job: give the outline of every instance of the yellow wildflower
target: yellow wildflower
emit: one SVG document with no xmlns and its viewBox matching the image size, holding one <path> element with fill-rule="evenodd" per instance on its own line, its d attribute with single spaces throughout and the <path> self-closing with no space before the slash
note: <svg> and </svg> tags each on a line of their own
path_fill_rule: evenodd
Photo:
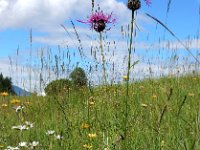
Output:
<svg viewBox="0 0 200 150">
<path fill-rule="evenodd" d="M 4 148 L 4 145 L 0 145 L 0 148 Z"/>
<path fill-rule="evenodd" d="M 153 94 L 152 97 L 155 101 L 157 99 L 157 95 L 155 94 Z"/>
<path fill-rule="evenodd" d="M 89 102 L 88 102 L 90 106 L 94 105 L 95 103 L 94 99 L 95 98 L 91 97 L 89 98 Z"/>
<path fill-rule="evenodd" d="M 188 93 L 189 98 L 190 97 L 194 97 L 195 94 L 193 93 Z"/>
<path fill-rule="evenodd" d="M 146 108 L 148 105 L 146 104 L 141 104 L 141 106 Z"/>
<path fill-rule="evenodd" d="M 91 149 L 92 147 L 92 145 L 90 144 L 84 144 L 83 147 L 87 149 Z"/>
<path fill-rule="evenodd" d="M 90 102 L 89 103 L 90 107 L 91 106 L 95 104 L 95 103 L 96 102 L 92 101 Z"/>
<path fill-rule="evenodd" d="M 88 136 L 90 138 L 96 138 L 97 134 L 96 136 L 96 133 L 89 133 Z"/>
<path fill-rule="evenodd" d="M 4 108 L 8 106 L 7 104 L 2 104 L 1 106 Z"/>
<path fill-rule="evenodd" d="M 94 101 L 94 97 L 92 95 L 90 98 L 89 96 L 89 101 Z"/>
<path fill-rule="evenodd" d="M 26 105 L 32 105 L 32 103 L 30 102 L 25 102 Z"/>
<path fill-rule="evenodd" d="M 88 129 L 90 127 L 89 124 L 85 123 L 84 124 L 83 123 L 81 127 L 84 129 Z"/>
<path fill-rule="evenodd" d="M 165 144 L 164 140 L 162 140 L 161 142 L 161 146 L 162 148 Z"/>
<path fill-rule="evenodd" d="M 139 86 L 139 89 L 144 89 L 146 87 L 142 86 Z"/>
<path fill-rule="evenodd" d="M 128 76 L 123 76 L 123 80 L 126 81 L 128 80 Z"/>
<path fill-rule="evenodd" d="M 16 105 L 20 105 L 21 101 L 17 99 L 13 99 L 13 101 L 12 99 L 10 103 Z"/>
<path fill-rule="evenodd" d="M 8 93 L 6 92 L 1 92 L 0 95 L 3 96 L 8 96 Z"/>
</svg>

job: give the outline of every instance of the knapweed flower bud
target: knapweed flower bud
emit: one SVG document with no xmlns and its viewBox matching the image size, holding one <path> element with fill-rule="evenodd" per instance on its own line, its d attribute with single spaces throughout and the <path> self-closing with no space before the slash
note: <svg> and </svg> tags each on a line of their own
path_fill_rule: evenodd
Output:
<svg viewBox="0 0 200 150">
<path fill-rule="evenodd" d="M 141 7 L 141 3 L 140 0 L 128 0 L 128 2 L 127 6 L 129 9 L 134 11 L 139 9 Z"/>
<path fill-rule="evenodd" d="M 141 5 L 141 4 L 140 0 L 128 0 L 128 2 L 127 6 L 129 9 L 134 11 L 140 9 Z M 146 5 L 150 6 L 151 2 L 151 0 L 145 0 L 143 1 L 147 4 Z"/>
</svg>

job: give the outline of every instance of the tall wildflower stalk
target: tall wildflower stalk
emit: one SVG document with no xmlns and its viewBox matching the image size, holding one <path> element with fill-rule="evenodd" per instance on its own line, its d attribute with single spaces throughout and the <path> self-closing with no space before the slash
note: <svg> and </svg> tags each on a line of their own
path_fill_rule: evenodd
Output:
<svg viewBox="0 0 200 150">
<path fill-rule="evenodd" d="M 131 61 L 132 46 L 133 38 L 134 21 L 135 19 L 134 12 L 140 8 L 141 7 L 141 3 L 140 0 L 128 0 L 127 7 L 131 10 L 132 14 L 131 19 L 131 25 L 130 38 L 129 45 L 130 43 L 128 50 L 128 58 L 127 69 L 126 86 L 126 93 L 125 104 L 125 108 L 124 125 L 124 137 L 128 136 L 127 135 L 128 126 L 129 108 L 128 109 L 129 105 L 129 85 L 130 77 Z M 151 1 L 149 0 L 144 0 L 147 5 L 150 5 L 151 3 Z M 133 65 L 134 66 L 136 63 Z"/>
<path fill-rule="evenodd" d="M 102 62 L 103 74 L 104 83 L 105 85 L 107 81 L 106 80 L 106 73 L 105 62 L 105 58 L 103 48 L 103 44 L 102 40 L 103 41 L 102 33 L 105 29 L 106 30 L 106 27 L 108 23 L 112 23 L 114 24 L 116 19 L 114 18 L 112 18 L 112 13 L 108 15 L 104 14 L 103 11 L 98 11 L 94 13 L 92 13 L 92 15 L 87 19 L 89 20 L 84 21 L 80 20 L 76 20 L 82 23 L 90 24 L 91 28 L 92 29 L 93 29 L 97 32 L 99 33 L 100 42 L 100 46 L 99 49 L 100 47 L 101 57 Z M 108 30 L 109 30 L 109 28 L 107 29 Z"/>
<path fill-rule="evenodd" d="M 128 50 L 128 60 L 127 69 L 127 73 L 126 88 L 126 92 L 125 107 L 125 119 L 124 124 L 125 122 L 124 128 L 124 132 L 126 138 L 127 131 L 128 115 L 128 109 L 129 93 L 129 86 L 130 76 L 131 62 L 131 58 L 132 46 L 133 36 L 134 20 L 134 10 L 132 10 L 131 26 L 130 37 L 130 44 Z"/>
<path fill-rule="evenodd" d="M 102 83 L 106 84 L 107 82 L 106 68 L 105 65 L 105 57 L 103 47 L 103 43 L 102 45 L 103 41 L 102 43 L 103 37 L 102 36 L 102 32 L 99 33 L 100 37 L 99 35 L 100 42 L 100 46 L 101 56 L 102 63 L 103 75 L 104 82 Z"/>
</svg>

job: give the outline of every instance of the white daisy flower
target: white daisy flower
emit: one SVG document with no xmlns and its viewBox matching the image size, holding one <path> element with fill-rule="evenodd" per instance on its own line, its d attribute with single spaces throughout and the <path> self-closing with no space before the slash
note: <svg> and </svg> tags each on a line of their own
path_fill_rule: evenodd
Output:
<svg viewBox="0 0 200 150">
<path fill-rule="evenodd" d="M 18 126 L 12 126 L 12 129 L 20 130 L 20 131 L 24 130 L 28 130 L 29 128 L 25 125 L 20 125 Z"/>
<path fill-rule="evenodd" d="M 61 135 L 55 135 L 55 138 L 58 140 L 62 140 L 64 137 Z"/>
<path fill-rule="evenodd" d="M 19 145 L 19 147 L 27 147 L 27 144 L 29 143 L 25 142 L 20 142 Z"/>
<path fill-rule="evenodd" d="M 49 130 L 45 133 L 48 135 L 52 135 L 56 132 L 53 130 Z"/>
<path fill-rule="evenodd" d="M 25 121 L 25 124 L 31 128 L 35 127 L 34 126 L 34 123 L 28 122 L 30 121 Z"/>
<path fill-rule="evenodd" d="M 35 149 L 33 148 L 39 145 L 39 142 L 38 141 L 34 141 L 31 143 L 29 143 L 30 148 L 33 149 Z"/>
<path fill-rule="evenodd" d="M 22 111 L 24 108 L 23 106 L 18 106 L 15 108 L 16 112 Z"/>
<path fill-rule="evenodd" d="M 9 146 L 4 150 L 19 150 L 19 148 L 17 147 L 13 147 Z"/>
</svg>

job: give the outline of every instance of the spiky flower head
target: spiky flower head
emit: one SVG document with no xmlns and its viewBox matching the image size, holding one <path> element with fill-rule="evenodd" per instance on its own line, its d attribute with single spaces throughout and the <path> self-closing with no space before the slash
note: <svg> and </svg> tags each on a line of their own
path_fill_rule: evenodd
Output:
<svg viewBox="0 0 200 150">
<path fill-rule="evenodd" d="M 127 7 L 132 10 L 134 11 L 140 9 L 141 5 L 141 4 L 140 0 L 128 0 L 128 2 Z M 151 4 L 151 0 L 144 0 L 147 5 L 149 6 Z"/>
<path fill-rule="evenodd" d="M 82 23 L 89 24 L 91 25 L 91 29 L 92 28 L 97 32 L 101 32 L 105 29 L 107 24 L 111 23 L 114 24 L 116 20 L 116 19 L 112 17 L 113 14 L 112 13 L 107 15 L 105 14 L 101 11 L 97 12 L 96 12 L 89 17 L 88 20 L 84 21 L 80 20 L 76 20 Z M 108 30 L 111 28 L 106 29 Z"/>
<path fill-rule="evenodd" d="M 128 2 L 127 6 L 129 9 L 134 11 L 139 9 L 141 7 L 141 3 L 140 0 L 128 0 Z"/>
</svg>

